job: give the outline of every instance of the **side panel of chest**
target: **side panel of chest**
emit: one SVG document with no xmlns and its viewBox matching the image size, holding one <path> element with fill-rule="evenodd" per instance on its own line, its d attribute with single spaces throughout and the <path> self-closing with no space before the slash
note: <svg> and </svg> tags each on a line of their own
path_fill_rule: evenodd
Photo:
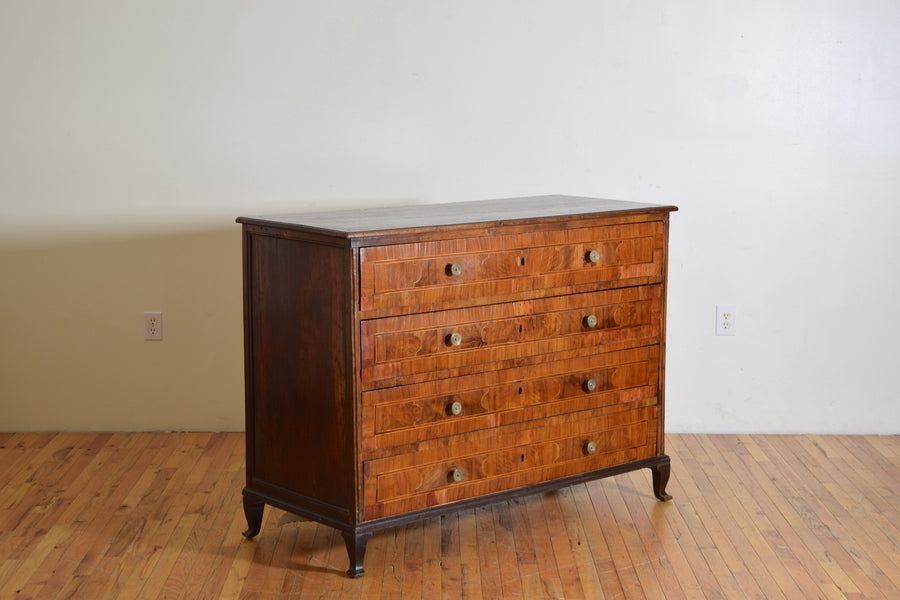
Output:
<svg viewBox="0 0 900 600">
<path fill-rule="evenodd" d="M 354 371 L 350 332 L 354 327 L 351 307 L 351 255 L 347 248 L 247 232 L 245 236 L 245 301 L 248 468 L 248 484 L 280 494 L 289 494 L 293 501 L 306 503 L 331 517 L 349 522 L 354 521 L 357 490 L 355 483 Z M 335 470 L 344 474 L 334 477 Z"/>
</svg>

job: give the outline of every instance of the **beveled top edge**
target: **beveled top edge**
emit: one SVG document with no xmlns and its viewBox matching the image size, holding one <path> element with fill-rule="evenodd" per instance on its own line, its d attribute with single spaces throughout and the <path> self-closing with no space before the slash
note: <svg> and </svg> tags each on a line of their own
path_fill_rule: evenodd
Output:
<svg viewBox="0 0 900 600">
<path fill-rule="evenodd" d="M 346 238 L 366 237 L 404 230 L 427 228 L 452 228 L 456 226 L 518 224 L 534 220 L 559 219 L 576 215 L 580 216 L 621 212 L 669 212 L 677 210 L 675 206 L 651 204 L 617 200 L 561 195 L 539 196 L 434 204 L 424 204 L 393 207 L 382 207 L 312 213 L 302 213 L 238 218 L 237 222 L 319 233 Z"/>
</svg>

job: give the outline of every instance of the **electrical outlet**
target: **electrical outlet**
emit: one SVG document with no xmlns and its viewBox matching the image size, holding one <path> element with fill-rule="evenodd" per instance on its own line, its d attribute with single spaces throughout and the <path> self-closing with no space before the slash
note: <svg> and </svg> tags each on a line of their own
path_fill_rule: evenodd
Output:
<svg viewBox="0 0 900 600">
<path fill-rule="evenodd" d="M 716 336 L 734 336 L 736 324 L 736 307 L 732 305 L 716 305 Z"/>
<path fill-rule="evenodd" d="M 163 340 L 162 319 L 162 312 L 144 312 L 144 340 Z"/>
</svg>

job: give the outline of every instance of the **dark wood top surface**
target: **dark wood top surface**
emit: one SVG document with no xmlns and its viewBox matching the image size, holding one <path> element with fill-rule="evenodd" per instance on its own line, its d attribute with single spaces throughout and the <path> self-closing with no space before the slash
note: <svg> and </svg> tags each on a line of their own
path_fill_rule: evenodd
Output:
<svg viewBox="0 0 900 600">
<path fill-rule="evenodd" d="M 443 228 L 479 224 L 494 225 L 563 219 L 575 215 L 587 215 L 634 211 L 649 212 L 667 212 L 678 210 L 675 206 L 658 205 L 605 199 L 559 195 L 540 196 L 439 204 L 430 204 L 310 213 L 275 215 L 255 217 L 239 217 L 236 222 L 315 232 L 350 238 L 371 236 L 391 232 L 424 228 Z"/>
</svg>

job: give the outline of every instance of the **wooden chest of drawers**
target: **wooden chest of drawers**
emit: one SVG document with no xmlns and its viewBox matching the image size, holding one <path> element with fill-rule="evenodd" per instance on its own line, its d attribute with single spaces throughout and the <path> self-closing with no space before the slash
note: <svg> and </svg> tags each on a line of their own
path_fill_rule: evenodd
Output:
<svg viewBox="0 0 900 600">
<path fill-rule="evenodd" d="M 670 464 L 663 445 L 663 414 L 666 261 L 669 213 L 676 208 L 560 195 L 489 201 L 240 219 L 244 233 L 244 280 L 247 482 L 243 495 L 249 537 L 259 533 L 265 503 L 338 528 L 347 542 L 351 575 L 362 575 L 365 544 L 372 532 L 429 516 L 643 468 L 652 469 L 655 496 L 664 500 Z"/>
</svg>

